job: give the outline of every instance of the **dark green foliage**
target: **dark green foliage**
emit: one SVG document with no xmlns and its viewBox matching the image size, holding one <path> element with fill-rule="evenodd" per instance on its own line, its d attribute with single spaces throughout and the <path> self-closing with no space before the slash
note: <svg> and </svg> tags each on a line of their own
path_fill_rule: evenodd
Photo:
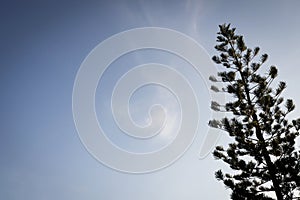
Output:
<svg viewBox="0 0 300 200">
<path fill-rule="evenodd" d="M 231 118 L 225 118 L 221 120 L 211 120 L 209 125 L 226 131 L 234 140 L 226 149 L 218 145 L 213 153 L 215 158 L 223 161 L 229 165 L 233 170 L 234 174 L 225 174 L 220 170 L 215 173 L 217 180 L 222 181 L 226 187 L 232 190 L 231 198 L 236 200 L 243 199 L 268 200 L 274 199 L 268 195 L 272 192 L 280 200 L 300 199 L 299 195 L 300 189 L 300 154 L 299 150 L 295 149 L 295 140 L 299 135 L 300 123 L 300 119 L 288 121 L 286 117 L 295 107 L 294 102 L 288 98 L 283 105 L 284 99 L 281 95 L 286 86 L 285 82 L 279 82 L 278 86 L 274 88 L 271 87 L 273 80 L 278 76 L 278 71 L 275 66 L 271 66 L 267 72 L 262 75 L 258 73 L 258 69 L 266 62 L 268 55 L 264 54 L 258 58 L 260 48 L 256 46 L 253 50 L 247 47 L 242 36 L 235 34 L 235 28 L 231 28 L 229 24 L 219 25 L 220 30 L 217 37 L 217 44 L 214 48 L 221 53 L 212 58 L 215 63 L 224 66 L 225 70 L 218 73 L 219 79 L 212 76 L 209 78 L 213 82 L 217 82 L 221 81 L 226 85 L 222 90 L 213 85 L 211 89 L 216 92 L 225 92 L 232 96 L 232 101 L 222 105 L 217 102 L 212 102 L 211 107 L 214 111 L 231 113 Z"/>
</svg>

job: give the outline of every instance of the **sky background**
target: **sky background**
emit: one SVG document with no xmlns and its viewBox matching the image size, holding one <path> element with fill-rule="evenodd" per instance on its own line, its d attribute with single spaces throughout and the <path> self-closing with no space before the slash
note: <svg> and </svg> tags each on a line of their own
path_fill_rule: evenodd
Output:
<svg viewBox="0 0 300 200">
<path fill-rule="evenodd" d="M 188 65 L 177 58 L 157 52 L 145 51 L 131 54 L 126 58 L 121 58 L 111 65 L 103 80 L 103 86 L 98 86 L 96 98 L 97 115 L 109 132 L 115 133 L 106 104 L 108 100 L 110 88 L 123 71 L 138 64 L 156 61 L 171 65 L 178 69 L 184 68 L 185 72 L 196 86 L 200 104 L 200 124 L 196 139 L 187 152 L 179 160 L 169 167 L 154 173 L 135 175 L 117 172 L 101 164 L 88 153 L 80 141 L 74 125 L 72 113 L 72 90 L 76 74 L 83 60 L 94 47 L 107 38 L 122 31 L 138 27 L 155 26 L 173 29 L 189 35 L 205 48 L 210 56 L 215 54 L 214 46 L 219 23 L 229 22 L 237 28 L 237 32 L 244 35 L 247 46 L 261 46 L 261 51 L 270 54 L 266 66 L 275 64 L 279 70 L 279 79 L 287 81 L 288 87 L 284 95 L 294 99 L 297 108 L 290 116 L 295 118 L 300 116 L 299 74 L 300 60 L 299 38 L 300 23 L 299 1 L 276 1 L 272 0 L 258 1 L 223 1 L 219 0 L 205 1 L 79 1 L 1 1 L 0 12 L 0 92 L 0 198 L 9 200 L 86 199 L 92 200 L 101 199 L 133 199 L 154 200 L 171 199 L 175 200 L 186 199 L 192 200 L 205 199 L 228 199 L 228 191 L 214 179 L 214 171 L 220 168 L 227 169 L 223 162 L 215 161 L 210 154 L 206 159 L 199 160 L 198 155 L 204 136 L 208 129 L 207 124 L 210 117 L 208 90 L 202 80 L 197 81 Z M 132 116 L 140 124 L 148 123 L 144 113 L 153 102 L 160 101 L 171 109 L 177 105 L 173 97 L 160 88 L 147 87 L 144 91 L 137 91 L 131 103 L 132 110 L 140 111 Z M 134 151 L 149 151 L 165 144 L 174 136 L 169 129 L 169 137 L 158 139 L 158 142 L 149 144 L 132 143 L 119 134 L 107 135 L 114 143 Z M 226 143 L 228 138 L 222 137 L 218 143 Z M 177 120 L 175 111 L 172 115 Z M 119 65 L 126 66 L 120 70 Z"/>
</svg>

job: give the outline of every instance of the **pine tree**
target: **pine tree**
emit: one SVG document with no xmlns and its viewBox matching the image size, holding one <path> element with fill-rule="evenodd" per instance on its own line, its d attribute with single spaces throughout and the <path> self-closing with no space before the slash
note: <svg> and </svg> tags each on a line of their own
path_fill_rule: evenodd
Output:
<svg viewBox="0 0 300 200">
<path fill-rule="evenodd" d="M 213 82 L 222 82 L 224 88 L 220 89 L 213 85 L 211 89 L 216 92 L 224 92 L 230 95 L 231 101 L 222 106 L 219 102 L 212 101 L 211 108 L 216 111 L 228 113 L 225 118 L 218 120 L 214 119 L 209 122 L 210 126 L 223 130 L 233 139 L 226 149 L 221 146 L 217 146 L 213 153 L 215 158 L 227 163 L 232 170 L 231 174 L 227 173 L 225 174 L 220 170 L 215 172 L 216 179 L 223 182 L 226 188 L 231 189 L 231 199 L 235 200 L 239 199 L 256 200 L 269 200 L 273 199 L 270 195 L 270 191 L 280 200 L 300 199 L 299 195 L 300 189 L 300 151 L 295 148 L 295 139 L 299 136 L 300 124 L 300 119 L 289 121 L 286 116 L 296 107 L 291 99 L 285 100 L 281 95 L 286 86 L 286 82 L 278 82 L 278 85 L 272 88 L 278 73 L 276 66 L 271 66 L 264 75 L 259 73 L 261 67 L 266 61 L 269 55 L 265 54 L 259 55 L 259 46 L 252 49 L 246 47 L 243 36 L 235 34 L 235 28 L 231 28 L 230 24 L 224 24 L 219 26 L 219 31 L 217 34 L 217 44 L 214 48 L 220 53 L 212 58 L 215 63 L 224 67 L 224 71 L 218 73 L 218 79 L 212 75 L 209 79 Z"/>
</svg>

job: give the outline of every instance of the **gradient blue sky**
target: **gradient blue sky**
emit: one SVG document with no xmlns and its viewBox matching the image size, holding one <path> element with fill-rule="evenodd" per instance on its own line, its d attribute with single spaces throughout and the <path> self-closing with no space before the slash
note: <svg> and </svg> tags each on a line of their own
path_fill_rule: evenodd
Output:
<svg viewBox="0 0 300 200">
<path fill-rule="evenodd" d="M 72 90 L 75 77 L 81 63 L 86 56 L 97 44 L 114 34 L 136 27 L 155 26 L 174 29 L 191 36 L 203 46 L 211 56 L 215 53 L 214 46 L 219 23 L 230 22 L 238 28 L 238 32 L 244 34 L 248 46 L 260 46 L 262 51 L 270 55 L 267 65 L 276 64 L 279 69 L 279 78 L 288 82 L 288 88 L 284 95 L 293 98 L 298 106 L 291 117 L 300 117 L 300 98 L 298 85 L 300 61 L 299 37 L 300 25 L 300 2 L 295 0 L 285 1 L 223 1 L 219 0 L 205 1 L 86 1 L 13 1 L 1 1 L 0 12 L 0 89 L 1 93 L 0 106 L 0 198 L 13 200 L 70 199 L 96 199 L 133 199 L 154 200 L 171 199 L 175 200 L 186 199 L 192 200 L 207 199 L 227 199 L 227 193 L 222 184 L 216 181 L 213 174 L 216 169 L 225 167 L 221 162 L 214 161 L 210 155 L 202 161 L 197 158 L 203 137 L 207 130 L 207 123 L 210 114 L 208 92 L 203 83 L 199 82 L 199 95 L 203 95 L 200 107 L 200 128 L 197 138 L 185 155 L 170 167 L 154 173 L 139 175 L 124 174 L 110 169 L 97 162 L 85 149 L 80 141 L 74 126 L 72 114 Z M 122 61 L 134 64 L 148 61 L 150 52 L 144 53 Z M 102 94 L 110 88 L 99 89 L 98 100 L 98 108 L 101 112 L 101 102 L 105 100 Z M 178 68 L 181 63 L 174 59 L 167 64 L 174 63 Z M 137 103 L 143 100 L 143 93 L 137 95 Z M 118 72 L 117 67 L 112 72 L 107 77 Z M 222 137 L 220 143 L 226 142 L 226 137 Z M 148 88 L 148 95 L 154 89 Z"/>
</svg>

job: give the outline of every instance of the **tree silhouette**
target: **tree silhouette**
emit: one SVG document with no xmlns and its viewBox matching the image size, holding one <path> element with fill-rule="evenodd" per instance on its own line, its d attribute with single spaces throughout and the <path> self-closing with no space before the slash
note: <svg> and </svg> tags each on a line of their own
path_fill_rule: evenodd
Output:
<svg viewBox="0 0 300 200">
<path fill-rule="evenodd" d="M 209 123 L 210 126 L 226 131 L 233 140 L 226 149 L 221 146 L 217 146 L 213 153 L 215 158 L 223 161 L 229 165 L 232 170 L 232 174 L 226 173 L 225 175 L 221 170 L 214 172 L 217 180 L 222 181 L 227 188 L 231 189 L 231 199 L 263 200 L 267 200 L 273 199 L 270 194 L 276 195 L 278 200 L 300 199 L 299 195 L 300 187 L 300 151 L 295 148 L 295 139 L 299 135 L 300 123 L 300 119 L 288 121 L 286 116 L 296 108 L 291 99 L 285 100 L 281 95 L 286 86 L 286 82 L 279 82 L 278 86 L 274 88 L 271 87 L 274 79 L 277 77 L 278 70 L 275 66 L 271 66 L 265 74 L 260 74 L 259 69 L 269 56 L 266 54 L 259 56 L 259 47 L 251 49 L 245 45 L 243 36 L 235 34 L 235 28 L 231 28 L 230 24 L 224 24 L 219 26 L 216 49 L 220 54 L 212 58 L 215 63 L 224 66 L 225 70 L 218 73 L 218 79 L 213 76 L 209 77 L 212 82 L 221 82 L 226 86 L 222 89 L 212 85 L 211 89 L 216 92 L 224 92 L 229 94 L 231 101 L 222 106 L 217 102 L 212 101 L 211 106 L 212 109 L 219 112 L 228 112 L 228 116 L 220 120 L 213 119 Z"/>
</svg>

